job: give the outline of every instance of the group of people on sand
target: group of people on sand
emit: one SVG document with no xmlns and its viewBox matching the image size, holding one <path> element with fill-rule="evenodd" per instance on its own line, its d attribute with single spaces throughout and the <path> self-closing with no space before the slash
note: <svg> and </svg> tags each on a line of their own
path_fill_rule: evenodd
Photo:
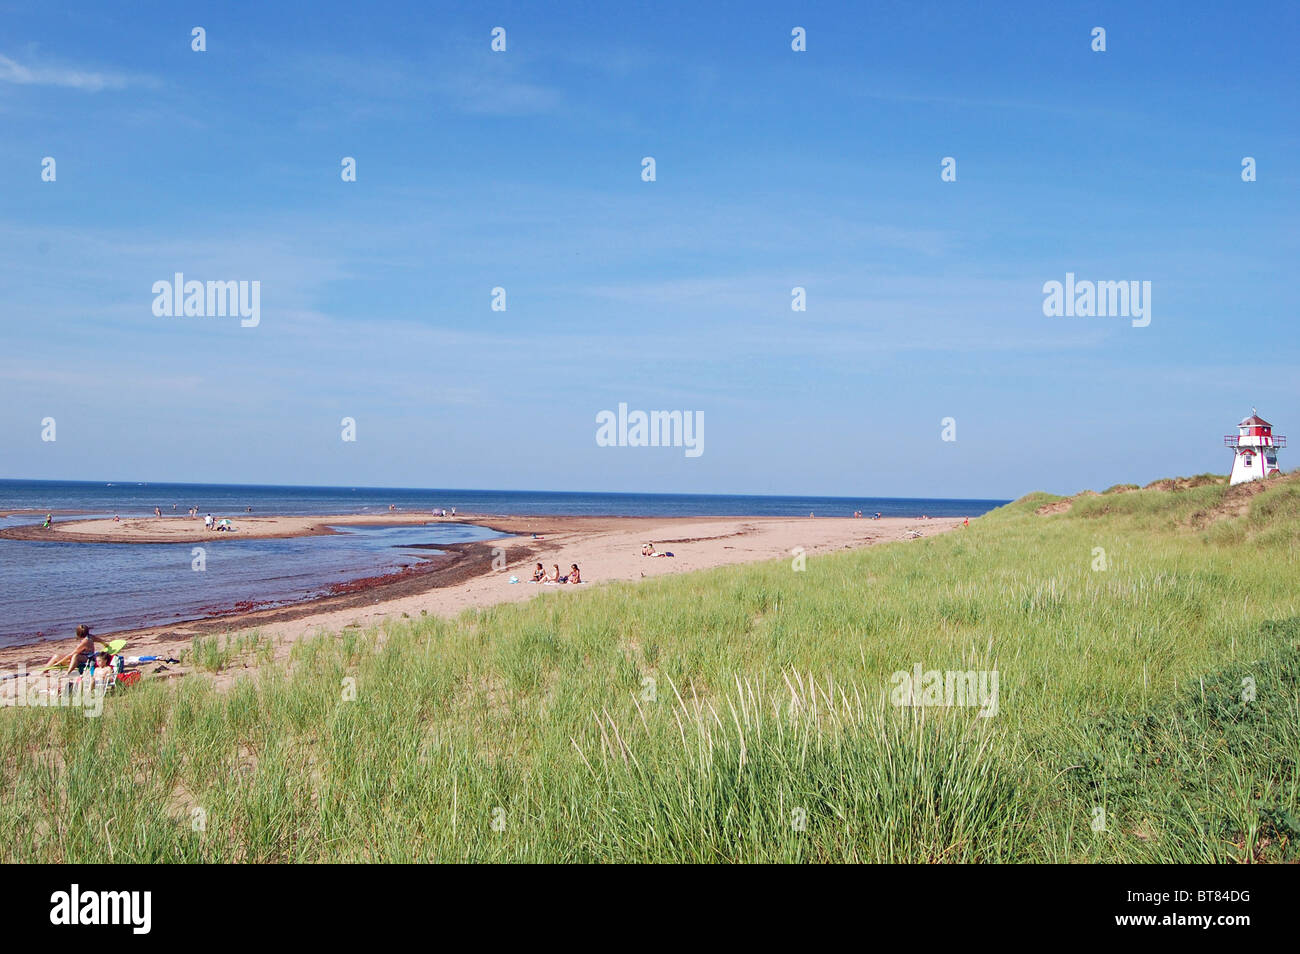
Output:
<svg viewBox="0 0 1300 954">
<path fill-rule="evenodd" d="M 538 562 L 530 582 L 537 583 L 578 584 L 583 583 L 577 563 L 571 564 L 569 572 L 565 575 L 560 575 L 558 564 L 554 564 L 550 575 L 545 570 L 542 563 Z"/>
<path fill-rule="evenodd" d="M 642 556 L 651 557 L 674 557 L 675 555 L 671 552 L 665 551 L 661 552 L 656 549 L 655 544 L 651 542 L 646 542 L 641 549 Z"/>
</svg>

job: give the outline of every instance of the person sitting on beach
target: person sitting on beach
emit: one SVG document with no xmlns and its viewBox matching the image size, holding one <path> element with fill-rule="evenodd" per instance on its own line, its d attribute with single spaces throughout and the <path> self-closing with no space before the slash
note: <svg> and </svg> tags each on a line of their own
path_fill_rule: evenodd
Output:
<svg viewBox="0 0 1300 954">
<path fill-rule="evenodd" d="M 668 551 L 662 552 L 657 551 L 653 542 L 644 544 L 642 552 L 644 556 L 655 557 L 674 557 L 673 553 Z"/>
<path fill-rule="evenodd" d="M 542 563 L 538 562 L 532 577 L 532 582 L 539 583 L 546 581 L 546 573 Z"/>
<path fill-rule="evenodd" d="M 582 582 L 578 565 L 575 562 L 571 567 L 569 574 L 562 581 L 572 584 L 577 584 Z"/>
<path fill-rule="evenodd" d="M 120 523 L 120 515 L 115 514 L 114 518 L 113 519 L 115 523 Z"/>
<path fill-rule="evenodd" d="M 95 643 L 107 646 L 108 642 L 93 635 L 89 626 L 85 624 L 77 625 L 76 632 L 78 642 L 75 648 L 69 654 L 52 656 L 45 668 L 50 668 L 67 664 L 68 670 L 76 669 L 80 671 L 95 653 Z"/>
<path fill-rule="evenodd" d="M 560 576 L 558 564 L 554 564 L 551 574 L 547 578 L 547 582 L 552 583 L 558 583 L 563 582 Z"/>
<path fill-rule="evenodd" d="M 48 513 L 42 526 L 43 529 L 47 529 L 51 527 L 52 523 L 52 513 Z"/>
</svg>

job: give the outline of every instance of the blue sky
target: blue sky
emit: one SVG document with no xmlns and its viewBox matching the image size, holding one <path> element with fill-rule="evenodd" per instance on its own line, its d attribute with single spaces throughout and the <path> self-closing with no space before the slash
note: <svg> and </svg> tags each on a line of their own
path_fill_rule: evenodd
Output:
<svg viewBox="0 0 1300 954">
<path fill-rule="evenodd" d="M 1290 4 L 980 4 L 574 3 L 338 4 L 57 4 L 0 2 L 0 477 L 638 491 L 1010 497 L 1231 468 L 1220 438 L 1254 405 L 1284 433 L 1300 431 L 1296 378 L 1298 7 Z M 261 281 L 261 325 L 244 329 L 236 318 L 155 318 L 151 286 L 180 270 L 188 279 Z M 1152 321 L 1044 317 L 1042 284 L 1070 272 L 1082 279 L 1152 282 Z M 597 447 L 595 415 L 618 406 L 703 412 L 706 449 Z M 341 157 L 357 158 L 357 182 L 340 180 Z M 807 312 L 791 311 L 791 287 L 807 288 Z M 957 159 L 957 182 L 940 181 L 942 157 Z M 1258 181 L 1241 181 L 1242 157 L 1256 157 Z M 807 52 L 790 50 L 792 27 L 807 29 Z M 641 181 L 641 157 L 655 156 L 657 181 Z M 490 310 L 492 287 L 507 289 L 507 311 Z M 1092 27 L 1106 28 L 1107 52 L 1091 51 Z M 340 440 L 342 417 L 356 418 L 357 441 Z M 191 51 L 192 27 L 206 29 L 207 52 Z M 507 29 L 504 54 L 489 49 L 494 26 Z M 56 418 L 57 441 L 41 441 L 42 418 Z M 955 417 L 957 441 L 941 441 L 942 418 Z M 44 156 L 56 158 L 57 181 L 41 181 Z"/>
</svg>

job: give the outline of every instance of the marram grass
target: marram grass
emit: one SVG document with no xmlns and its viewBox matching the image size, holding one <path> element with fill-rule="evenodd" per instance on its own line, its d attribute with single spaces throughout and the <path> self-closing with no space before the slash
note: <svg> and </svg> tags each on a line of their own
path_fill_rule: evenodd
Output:
<svg viewBox="0 0 1300 954">
<path fill-rule="evenodd" d="M 454 621 L 425 618 L 300 642 L 288 667 L 269 663 L 260 639 L 205 641 L 193 658 L 205 670 L 261 659 L 255 674 L 219 691 L 200 673 L 177 683 L 149 683 L 108 701 L 103 718 L 86 720 L 76 709 L 0 711 L 0 848 L 6 861 L 91 862 L 541 861 L 1231 862 L 1296 860 L 1300 855 L 1300 562 L 1300 483 L 1286 478 L 1253 495 L 1214 484 L 1076 497 L 1067 511 L 1038 516 L 1034 510 L 1061 499 L 1034 494 L 948 535 L 809 559 L 804 573 L 783 560 L 561 594 L 465 614 Z M 997 671 L 998 712 L 983 718 L 978 708 L 893 706 L 891 673 L 922 669 Z"/>
</svg>

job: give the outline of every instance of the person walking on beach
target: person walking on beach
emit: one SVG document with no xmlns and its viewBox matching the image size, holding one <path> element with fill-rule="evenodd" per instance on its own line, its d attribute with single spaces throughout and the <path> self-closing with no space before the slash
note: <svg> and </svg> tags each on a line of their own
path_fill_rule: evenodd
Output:
<svg viewBox="0 0 1300 954">
<path fill-rule="evenodd" d="M 95 643 L 108 647 L 108 642 L 93 635 L 89 626 L 85 624 L 77 625 L 76 632 L 78 643 L 72 652 L 62 656 L 53 656 L 49 661 L 46 668 L 50 668 L 67 663 L 69 671 L 75 668 L 79 669 L 95 654 Z"/>
<path fill-rule="evenodd" d="M 156 506 L 154 509 L 155 515 L 157 518 L 161 518 L 161 512 L 160 508 Z"/>
</svg>

